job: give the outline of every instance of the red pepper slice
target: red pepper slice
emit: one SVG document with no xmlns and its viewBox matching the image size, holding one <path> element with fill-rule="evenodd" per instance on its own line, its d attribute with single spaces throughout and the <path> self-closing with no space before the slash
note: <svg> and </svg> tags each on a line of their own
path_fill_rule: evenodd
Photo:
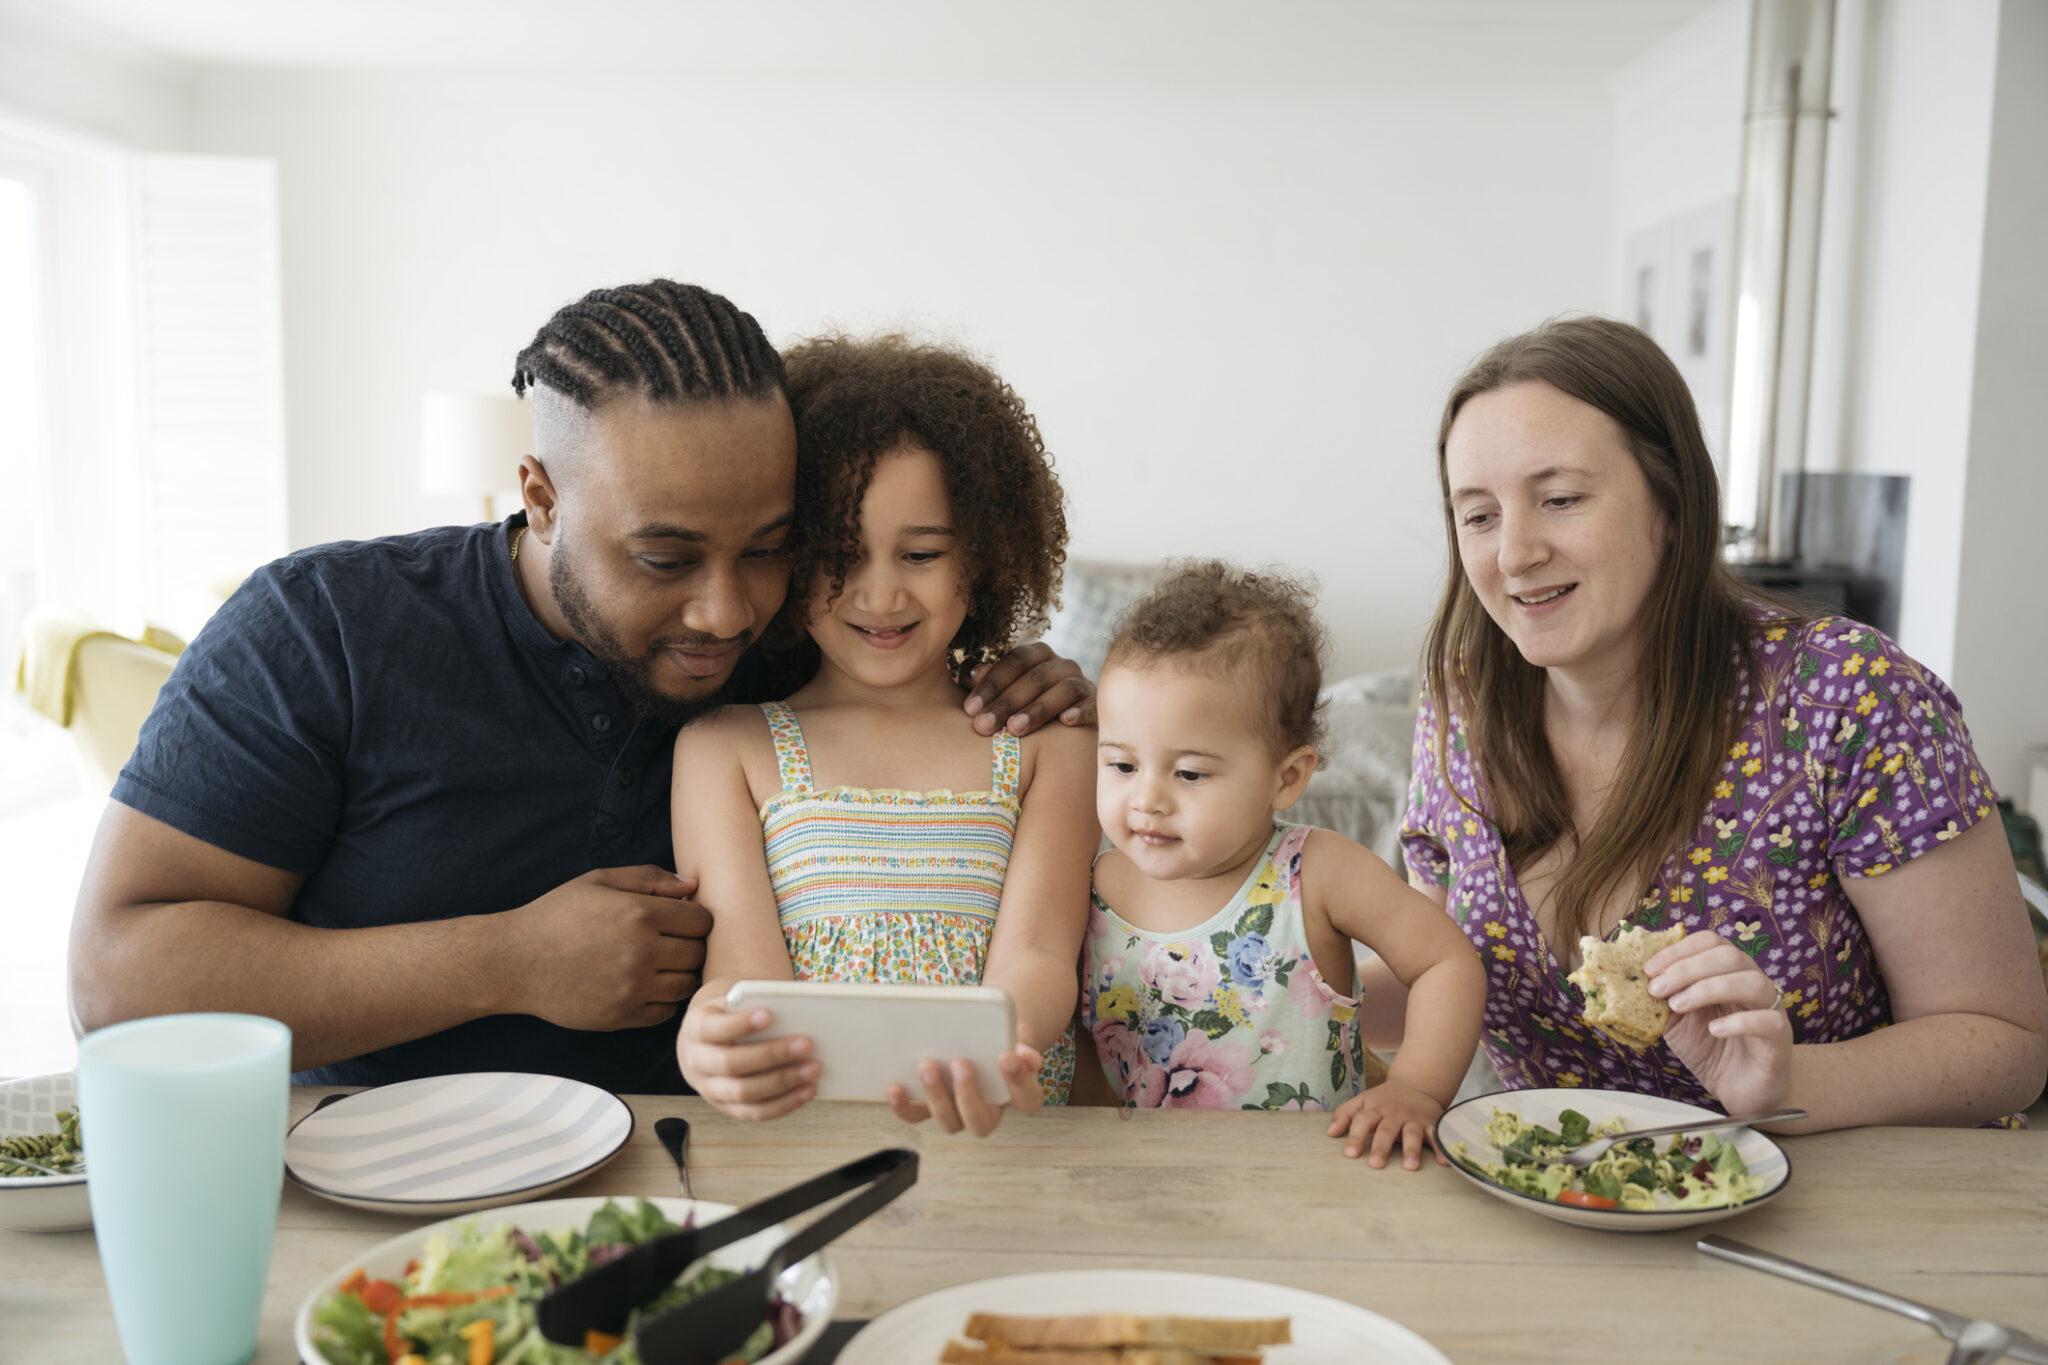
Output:
<svg viewBox="0 0 2048 1365">
<path fill-rule="evenodd" d="M 405 1298 L 404 1292 L 398 1285 L 386 1280 L 372 1280 L 358 1291 L 358 1296 L 370 1311 L 379 1315 L 392 1315 Z"/>
</svg>

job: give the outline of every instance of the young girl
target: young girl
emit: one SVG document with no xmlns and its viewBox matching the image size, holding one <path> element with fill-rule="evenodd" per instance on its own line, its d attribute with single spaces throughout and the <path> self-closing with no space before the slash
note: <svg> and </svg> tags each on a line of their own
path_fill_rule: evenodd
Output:
<svg viewBox="0 0 2048 1365">
<path fill-rule="evenodd" d="M 680 874 L 698 878 L 697 899 L 714 914 L 703 977 L 677 1042 L 681 1070 L 702 1096 L 735 1117 L 776 1118 L 811 1099 L 819 1071 L 806 1038 L 748 1042 L 770 1021 L 765 1010 L 735 1017 L 721 1007 L 729 984 L 751 978 L 1000 986 L 1017 1008 L 1019 1044 L 1002 1062 L 1002 1094 L 985 1098 L 968 1062 L 924 1066 L 921 1102 L 893 1087 L 887 1100 L 906 1121 L 932 1116 L 948 1131 L 991 1132 L 1003 1108 L 1065 1102 L 1073 1068 L 1071 1033 L 1090 859 L 1099 837 L 1089 805 L 1093 735 L 1058 725 L 1028 736 L 977 734 L 962 707 L 962 673 L 1042 616 L 1055 594 L 1066 536 L 1061 494 L 1035 422 L 1015 393 L 988 369 L 956 353 L 886 337 L 868 341 L 831 338 L 800 345 L 785 358 L 800 455 L 799 539 L 788 616 L 809 639 L 801 648 L 816 675 L 784 703 L 728 709 L 682 730 L 672 804 Z"/>
<path fill-rule="evenodd" d="M 1316 766 L 1322 637 L 1306 588 L 1211 562 L 1183 567 L 1130 609 L 1115 634 L 1100 683 L 1097 817 L 1115 847 L 1096 862 L 1093 908 L 1084 949 L 1082 1017 L 1116 1097 L 1130 1106 L 1336 1110 L 1330 1135 L 1350 1134 L 1346 1153 L 1380 1167 L 1398 1144 L 1407 1169 L 1418 1169 L 1431 1126 L 1455 1093 L 1477 1044 L 1485 976 L 1457 925 L 1373 854 L 1336 834 L 1275 819 L 1301 796 Z M 1406 1040 L 1385 1081 L 1362 1093 L 1364 1057 L 1356 1019 L 1354 941 L 1370 946 L 1409 988 Z"/>
</svg>

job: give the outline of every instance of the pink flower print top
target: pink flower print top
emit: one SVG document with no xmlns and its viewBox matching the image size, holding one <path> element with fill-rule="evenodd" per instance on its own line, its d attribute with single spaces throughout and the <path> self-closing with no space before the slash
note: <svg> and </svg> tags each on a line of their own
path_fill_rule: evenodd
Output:
<svg viewBox="0 0 2048 1365">
<path fill-rule="evenodd" d="M 1742 679 L 1743 721 L 1692 834 L 1665 861 L 1631 921 L 1650 928 L 1711 929 L 1738 944 L 1782 990 L 1797 1043 L 1831 1042 L 1863 1035 L 1893 1019 L 1885 984 L 1843 879 L 1876 877 L 1930 851 L 1993 813 L 1995 796 L 1973 752 L 1954 693 L 1877 630 L 1838 617 L 1803 625 L 1756 625 L 1757 674 Z M 1446 887 L 1448 907 L 1479 951 L 1490 975 L 1482 1042 L 1502 1081 L 1511 1088 L 1598 1085 L 1713 1106 L 1698 1079 L 1663 1045 L 1640 1055 L 1578 1023 L 1583 1001 L 1532 917 L 1486 808 L 1483 781 L 1464 745 L 1462 717 L 1452 714 L 1448 788 L 1436 762 L 1437 707 L 1425 696 L 1415 736 L 1410 796 L 1401 836 L 1407 865 L 1418 877 Z"/>
<path fill-rule="evenodd" d="M 1126 921 L 1096 893 L 1083 950 L 1081 1013 L 1114 1091 L 1127 1106 L 1227 1109 L 1328 1109 L 1359 1091 L 1364 1060 L 1355 999 L 1336 993 L 1321 977 L 1307 941 L 1301 902 L 1302 852 L 1312 827 L 1281 824 L 1239 891 L 1207 923 L 1172 933 L 1149 932 Z"/>
</svg>

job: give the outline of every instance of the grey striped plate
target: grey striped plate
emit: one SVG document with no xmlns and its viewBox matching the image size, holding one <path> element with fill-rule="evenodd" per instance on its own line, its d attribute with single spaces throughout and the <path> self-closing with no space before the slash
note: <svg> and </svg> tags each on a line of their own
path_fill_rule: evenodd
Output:
<svg viewBox="0 0 2048 1365">
<path fill-rule="evenodd" d="M 635 1126 L 630 1109 L 611 1093 L 574 1080 L 544 1075 L 499 1072 L 460 1074 L 395 1083 L 351 1095 L 316 1110 L 292 1128 L 286 1144 L 286 1171 L 310 1192 L 353 1207 L 410 1214 L 464 1212 L 537 1197 L 574 1183 L 606 1163 L 624 1147 Z"/>
</svg>

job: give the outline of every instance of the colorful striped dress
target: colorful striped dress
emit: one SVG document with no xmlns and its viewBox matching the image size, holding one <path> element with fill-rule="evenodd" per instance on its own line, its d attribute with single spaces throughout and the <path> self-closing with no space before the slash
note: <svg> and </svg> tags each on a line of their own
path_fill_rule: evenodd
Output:
<svg viewBox="0 0 2048 1365">
<path fill-rule="evenodd" d="M 773 739 L 782 789 L 760 807 L 767 866 L 795 978 L 885 984 L 980 984 L 983 975 L 1020 812 L 1021 741 L 1007 732 L 994 736 L 991 788 L 969 793 L 838 787 L 817 791 L 802 729 L 788 705 L 770 702 L 761 706 Z M 1065 1103 L 1072 1081 L 1074 1055 L 1071 1030 L 1048 1049 L 1040 1079 L 1049 1103 Z"/>
</svg>

